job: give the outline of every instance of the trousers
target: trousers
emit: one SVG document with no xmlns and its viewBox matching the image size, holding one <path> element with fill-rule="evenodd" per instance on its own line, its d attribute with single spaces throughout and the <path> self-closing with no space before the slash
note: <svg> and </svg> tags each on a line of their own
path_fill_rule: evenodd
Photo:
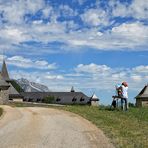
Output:
<svg viewBox="0 0 148 148">
<path fill-rule="evenodd" d="M 121 106 L 122 110 L 128 110 L 128 103 L 127 98 L 121 98 Z"/>
</svg>

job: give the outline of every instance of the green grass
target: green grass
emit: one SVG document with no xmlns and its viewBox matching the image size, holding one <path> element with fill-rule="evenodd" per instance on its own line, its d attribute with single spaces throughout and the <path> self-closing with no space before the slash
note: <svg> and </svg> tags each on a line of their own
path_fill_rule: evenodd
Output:
<svg viewBox="0 0 148 148">
<path fill-rule="evenodd" d="M 2 115 L 3 111 L 2 107 L 1 109 L 0 107 L 0 117 Z"/>
<path fill-rule="evenodd" d="M 104 107 L 99 109 L 98 107 L 86 106 L 65 106 L 67 107 L 62 107 L 62 109 L 78 114 L 87 119 L 104 131 L 105 135 L 110 138 L 115 147 L 124 148 L 147 148 L 148 146 L 148 140 L 147 142 L 148 136 L 148 108 L 130 108 L 129 111 L 125 112 L 116 110 L 112 111 L 105 108 Z"/>
<path fill-rule="evenodd" d="M 99 128 L 103 130 L 106 136 L 109 137 L 114 146 L 118 148 L 147 148 L 148 146 L 148 141 L 147 143 L 148 135 L 148 108 L 131 108 L 126 112 L 125 112 L 118 110 L 109 110 L 109 108 L 105 107 L 97 107 L 87 106 L 71 105 L 67 105 L 69 106 L 59 107 L 52 107 L 55 108 L 60 109 L 76 113 L 92 122 L 94 124 Z M 28 105 L 23 105 L 18 103 L 16 106 L 22 107 Z"/>
</svg>

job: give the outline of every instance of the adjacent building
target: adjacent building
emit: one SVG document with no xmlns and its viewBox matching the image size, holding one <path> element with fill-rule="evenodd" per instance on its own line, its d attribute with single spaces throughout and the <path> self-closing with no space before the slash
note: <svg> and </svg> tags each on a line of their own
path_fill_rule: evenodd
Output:
<svg viewBox="0 0 148 148">
<path fill-rule="evenodd" d="M 44 100 L 52 98 L 52 103 L 61 104 L 80 104 L 84 105 L 86 104 L 95 105 L 93 106 L 99 105 L 99 100 L 96 96 L 89 97 L 82 92 L 76 92 L 74 89 L 74 87 L 72 87 L 70 92 L 24 92 L 23 90 L 18 84 L 15 80 L 10 79 L 9 75 L 5 61 L 3 61 L 2 69 L 0 75 L 0 104 L 5 104 L 10 100 L 18 102 L 36 102 L 40 103 L 44 102 Z"/>
<path fill-rule="evenodd" d="M 147 106 L 148 108 L 148 84 L 144 86 L 144 87 L 136 97 L 135 96 L 136 102 L 136 106 L 139 107 L 146 107 Z"/>
<path fill-rule="evenodd" d="M 99 99 L 96 95 L 95 92 L 92 96 L 90 101 L 92 106 L 99 106 Z"/>
</svg>

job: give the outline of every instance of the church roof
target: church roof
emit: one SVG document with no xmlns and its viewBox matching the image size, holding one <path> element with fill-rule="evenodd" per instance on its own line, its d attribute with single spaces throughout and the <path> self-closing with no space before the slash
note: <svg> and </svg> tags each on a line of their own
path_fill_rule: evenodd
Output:
<svg viewBox="0 0 148 148">
<path fill-rule="evenodd" d="M 0 89 L 5 90 L 6 90 L 11 86 L 4 80 L 0 79 Z"/>
<path fill-rule="evenodd" d="M 72 99 L 76 98 L 74 99 L 76 99 L 75 103 L 79 103 L 85 103 L 85 104 L 90 101 L 90 97 L 87 96 L 81 92 L 23 92 L 19 93 L 25 98 L 23 99 L 31 99 L 35 101 L 38 99 L 42 99 L 41 100 L 45 98 L 46 97 L 50 96 L 54 96 L 56 100 L 58 98 L 62 100 L 60 102 L 64 104 L 67 103 L 67 104 L 72 102 Z M 84 101 L 82 102 L 81 101 L 81 99 L 84 99 Z"/>
<path fill-rule="evenodd" d="M 144 87 L 140 92 L 135 98 L 148 98 L 148 84 L 144 86 Z"/>
<path fill-rule="evenodd" d="M 75 92 L 74 87 L 72 85 L 71 92 Z"/>
<path fill-rule="evenodd" d="M 92 101 L 99 101 L 99 98 L 97 97 L 95 93 L 94 93 L 91 98 Z"/>
<path fill-rule="evenodd" d="M 6 63 L 5 64 L 5 60 L 4 59 L 2 66 L 1 75 L 4 80 L 9 80 L 10 79 L 9 76 Z"/>
</svg>

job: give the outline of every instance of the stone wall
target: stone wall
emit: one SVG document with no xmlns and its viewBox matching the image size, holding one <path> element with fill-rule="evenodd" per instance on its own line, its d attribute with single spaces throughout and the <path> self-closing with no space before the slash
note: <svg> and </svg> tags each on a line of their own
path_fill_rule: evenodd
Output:
<svg viewBox="0 0 148 148">
<path fill-rule="evenodd" d="M 143 100 L 142 103 L 142 107 L 148 107 L 148 100 L 146 101 L 147 100 Z"/>
<path fill-rule="evenodd" d="M 0 90 L 0 104 L 7 104 L 9 99 L 9 91 L 7 90 Z"/>
<path fill-rule="evenodd" d="M 91 105 L 94 106 L 99 106 L 99 101 L 91 101 Z"/>
<path fill-rule="evenodd" d="M 142 107 L 142 100 L 140 99 L 136 99 L 136 106 L 138 107 Z"/>
<path fill-rule="evenodd" d="M 146 99 L 145 99 L 139 98 L 141 99 L 136 99 L 136 106 L 139 107 L 148 107 L 148 98 Z"/>
</svg>

